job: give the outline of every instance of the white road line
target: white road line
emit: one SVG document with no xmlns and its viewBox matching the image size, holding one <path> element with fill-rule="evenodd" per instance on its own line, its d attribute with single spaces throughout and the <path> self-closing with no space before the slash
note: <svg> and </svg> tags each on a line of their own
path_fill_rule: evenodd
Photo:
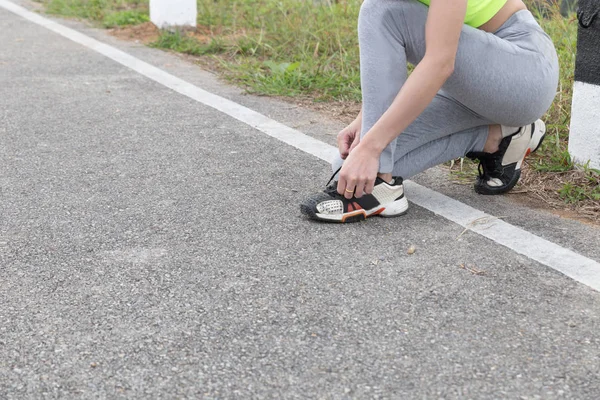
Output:
<svg viewBox="0 0 600 400">
<path fill-rule="evenodd" d="M 414 203 L 498 243 L 518 253 L 563 273 L 573 279 L 600 291 L 600 263 L 537 236 L 451 198 L 407 180 L 406 185 L 409 199 Z M 0 7 L 93 50 L 179 93 L 241 121 L 268 135 L 325 161 L 329 162 L 337 149 L 331 146 L 236 103 L 206 91 L 111 46 L 27 10 L 6 0 L 0 0 Z"/>
</svg>

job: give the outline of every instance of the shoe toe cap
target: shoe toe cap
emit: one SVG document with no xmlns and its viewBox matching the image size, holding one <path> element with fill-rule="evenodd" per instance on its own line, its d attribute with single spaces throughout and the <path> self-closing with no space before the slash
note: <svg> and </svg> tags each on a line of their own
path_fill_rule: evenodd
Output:
<svg viewBox="0 0 600 400">
<path fill-rule="evenodd" d="M 303 214 L 313 218 L 319 212 L 318 205 L 324 202 L 336 200 L 326 193 L 322 192 L 310 196 L 303 200 L 300 204 L 300 209 Z"/>
</svg>

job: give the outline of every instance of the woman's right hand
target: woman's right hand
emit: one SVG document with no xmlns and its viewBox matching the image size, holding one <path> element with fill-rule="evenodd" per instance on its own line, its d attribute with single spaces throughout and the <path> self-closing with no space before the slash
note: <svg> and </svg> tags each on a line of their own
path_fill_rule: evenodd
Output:
<svg viewBox="0 0 600 400">
<path fill-rule="evenodd" d="M 360 140 L 360 134 L 362 121 L 359 117 L 337 134 L 337 143 L 341 158 L 345 160 L 353 149 L 359 144 Z"/>
</svg>

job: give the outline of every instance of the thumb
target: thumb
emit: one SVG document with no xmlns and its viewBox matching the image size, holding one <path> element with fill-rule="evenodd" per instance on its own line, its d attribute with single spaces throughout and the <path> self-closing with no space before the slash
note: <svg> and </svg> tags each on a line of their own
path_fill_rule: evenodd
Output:
<svg viewBox="0 0 600 400">
<path fill-rule="evenodd" d="M 349 152 L 351 152 L 360 142 L 360 135 L 358 134 L 357 133 L 350 147 Z"/>
</svg>

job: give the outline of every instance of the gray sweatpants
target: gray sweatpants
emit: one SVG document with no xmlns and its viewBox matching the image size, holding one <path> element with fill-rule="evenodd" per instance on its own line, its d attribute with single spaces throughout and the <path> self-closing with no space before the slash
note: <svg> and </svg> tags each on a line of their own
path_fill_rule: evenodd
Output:
<svg viewBox="0 0 600 400">
<path fill-rule="evenodd" d="M 524 10 L 516 13 L 498 30 L 492 34 L 466 25 L 462 29 L 453 73 L 425 111 L 382 152 L 380 159 L 380 172 L 408 178 L 428 168 L 462 156 L 471 151 L 482 151 L 489 132 L 489 126 L 496 124 L 518 127 L 532 123 L 543 115 L 551 105 L 557 90 L 559 67 L 556 52 L 551 39 L 539 26 L 530 12 Z M 365 135 L 389 107 L 407 78 L 407 62 L 417 65 L 425 54 L 425 26 L 428 8 L 415 0 L 365 0 L 360 11 L 358 26 L 360 50 L 361 81 L 363 101 L 363 121 L 361 135 Z M 344 162 L 338 156 L 333 162 L 334 171 Z"/>
</svg>

